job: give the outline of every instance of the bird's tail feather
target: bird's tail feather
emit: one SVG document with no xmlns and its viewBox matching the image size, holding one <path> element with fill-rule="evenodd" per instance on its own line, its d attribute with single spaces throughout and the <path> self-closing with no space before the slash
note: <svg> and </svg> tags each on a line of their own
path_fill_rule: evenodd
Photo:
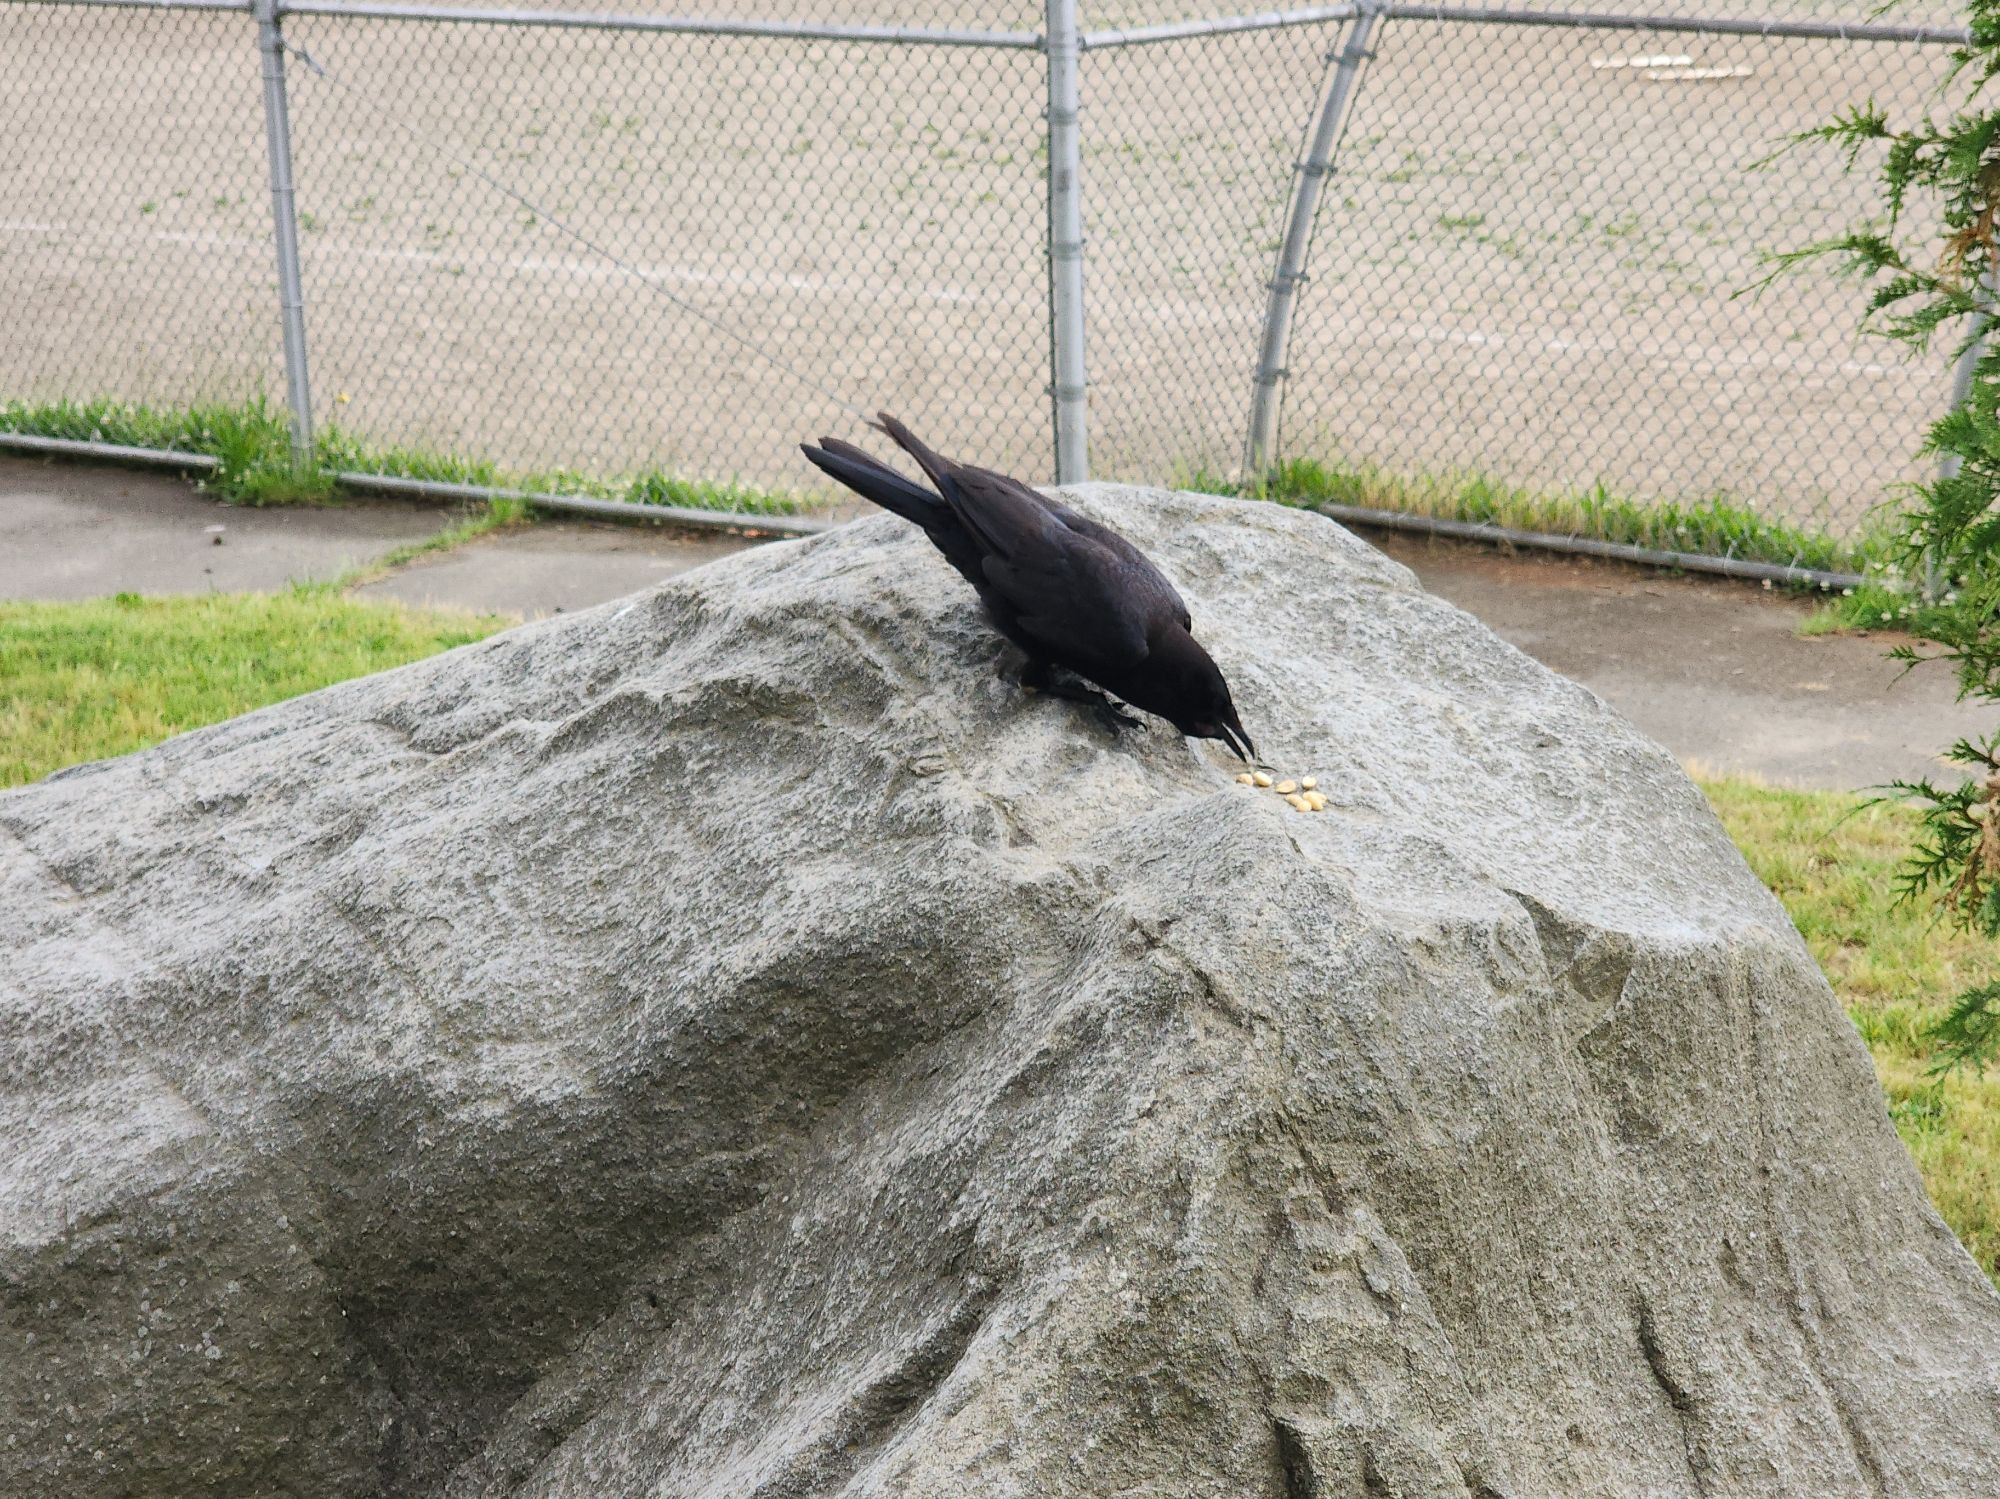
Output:
<svg viewBox="0 0 2000 1499">
<path fill-rule="evenodd" d="M 903 423 L 886 412 L 878 412 L 877 419 L 872 425 L 889 437 L 916 462 L 935 486 L 943 492 L 950 482 L 950 463 L 916 437 Z"/>
<path fill-rule="evenodd" d="M 820 446 L 802 445 L 801 451 L 816 467 L 871 502 L 929 530 L 942 515 L 949 514 L 941 499 L 878 462 L 861 450 L 834 438 L 822 438 Z"/>
</svg>

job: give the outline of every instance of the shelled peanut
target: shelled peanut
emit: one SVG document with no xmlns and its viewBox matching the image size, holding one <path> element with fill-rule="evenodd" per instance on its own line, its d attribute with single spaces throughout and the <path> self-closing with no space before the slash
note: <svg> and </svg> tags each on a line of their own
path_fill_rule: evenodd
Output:
<svg viewBox="0 0 2000 1499">
<path fill-rule="evenodd" d="M 1304 812 L 1324 811 L 1328 803 L 1326 797 L 1316 789 L 1317 777 L 1307 776 L 1296 780 L 1292 779 L 1277 780 L 1268 771 L 1258 771 L 1239 773 L 1235 778 L 1238 784 L 1260 790 L 1271 789 L 1296 810 Z"/>
</svg>

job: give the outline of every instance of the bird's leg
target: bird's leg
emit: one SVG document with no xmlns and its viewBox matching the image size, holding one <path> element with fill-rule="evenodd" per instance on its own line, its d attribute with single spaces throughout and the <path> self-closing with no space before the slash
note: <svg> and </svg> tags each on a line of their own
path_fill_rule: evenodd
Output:
<svg viewBox="0 0 2000 1499">
<path fill-rule="evenodd" d="M 1103 693 L 1094 688 L 1056 676 L 1052 662 L 1030 658 L 1022 672 L 1020 681 L 1024 687 L 1051 696 L 1092 706 L 1100 720 L 1114 736 L 1126 727 L 1141 728 L 1141 721 L 1123 712 Z"/>
</svg>

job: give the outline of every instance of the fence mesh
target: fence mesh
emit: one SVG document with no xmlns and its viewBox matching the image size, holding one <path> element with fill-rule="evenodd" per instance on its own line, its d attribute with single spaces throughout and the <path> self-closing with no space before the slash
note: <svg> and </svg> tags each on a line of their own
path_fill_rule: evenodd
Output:
<svg viewBox="0 0 2000 1499">
<path fill-rule="evenodd" d="M 174 406 L 241 399 L 260 388 L 282 390 L 268 177 L 254 28 L 245 15 L 0 4 L 0 403 L 113 398 Z"/>
<path fill-rule="evenodd" d="M 289 33 L 326 72 L 299 71 L 293 94 L 303 255 L 321 412 L 379 439 L 460 447 L 515 465 L 573 465 L 615 470 L 660 463 L 695 475 L 800 483 L 799 439 L 856 425 L 835 400 L 922 411 L 943 440 L 1040 473 L 1049 447 L 1039 145 L 1040 56 L 1019 51 L 298 18 Z"/>
<path fill-rule="evenodd" d="M 794 444 L 888 406 L 950 450 L 1038 478 L 1051 471 L 1044 60 L 1034 47 L 675 34 L 297 14 L 285 17 L 307 325 L 316 420 L 376 446 L 467 452 L 513 469 L 668 470 L 785 489 L 812 487 Z M 1856 337 L 1857 288 L 1814 270 L 1747 297 L 1769 254 L 1840 230 L 1873 210 L 1871 184 L 1810 149 L 1749 170 L 1796 132 L 1870 97 L 1905 115 L 1933 103 L 1949 59 L 1943 46 L 1392 19 L 1379 30 L 1321 207 L 1291 342 L 1278 453 L 1347 475 L 1362 503 L 1437 505 L 1473 485 L 1559 496 L 1598 490 L 1639 503 L 1724 497 L 1768 519 L 1853 538 L 1897 479 L 1944 397 L 1949 372 Z M 113 398 L 170 407 L 284 391 L 255 27 L 250 15 L 0 1 L 0 401 Z M 1080 69 L 1092 471 L 1165 480 L 1239 474 L 1266 298 L 1305 146 L 1346 22 L 1087 48 Z M 1038 32 L 1042 8 L 921 0 L 750 0 L 745 19 Z M 1085 13 L 1085 28 L 1141 25 L 1205 13 L 1189 0 L 1135 0 Z"/>
<path fill-rule="evenodd" d="M 1270 282 L 1306 131 L 1326 75 L 1325 57 L 1342 35 L 1340 24 L 1321 24 L 1091 52 L 1085 55 L 1083 180 L 1087 242 L 1086 267 L 1094 471 L 1109 477 L 1150 478 L 1233 474 L 1242 462 L 1252 378 Z"/>
<path fill-rule="evenodd" d="M 1870 178 L 1844 175 L 1828 149 L 1791 150 L 1753 171 L 1792 135 L 1872 96 L 1906 119 L 1934 95 L 1949 59 L 1946 48 L 1726 36 L 1388 22 L 1355 104 L 1295 326 L 1281 450 L 1415 478 L 1453 474 L 1546 492 L 1607 491 L 1642 500 L 1733 499 L 1770 517 L 1852 536 L 1893 483 L 1910 475 L 1918 436 L 1948 395 L 1947 362 L 1909 363 L 1892 344 L 1856 335 L 1861 289 L 1819 267 L 1747 293 L 1771 273 L 1762 256 L 1822 239 L 1880 210 Z"/>
</svg>

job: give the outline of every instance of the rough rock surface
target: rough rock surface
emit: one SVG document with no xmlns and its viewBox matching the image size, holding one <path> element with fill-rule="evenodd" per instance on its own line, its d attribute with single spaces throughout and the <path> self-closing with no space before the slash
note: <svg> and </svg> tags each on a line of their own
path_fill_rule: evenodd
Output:
<svg viewBox="0 0 2000 1499">
<path fill-rule="evenodd" d="M 1274 507 L 1097 487 L 1080 503 L 1134 535 L 1178 578 L 1261 746 L 1279 768 L 1317 771 L 1334 807 L 1312 816 L 1233 783 L 1234 763 L 1155 724 L 1114 741 L 1070 703 L 1023 699 L 966 591 L 912 530 L 886 517 L 715 564 L 664 586 L 0 796 L 0 1493 L 28 1495 L 1105 1496 L 1980 1495 L 2000 1472 L 2000 1302 L 1924 1201 L 1856 1037 L 1788 924 L 1676 766 L 1589 695 L 1509 648 L 1330 522 Z"/>
</svg>

